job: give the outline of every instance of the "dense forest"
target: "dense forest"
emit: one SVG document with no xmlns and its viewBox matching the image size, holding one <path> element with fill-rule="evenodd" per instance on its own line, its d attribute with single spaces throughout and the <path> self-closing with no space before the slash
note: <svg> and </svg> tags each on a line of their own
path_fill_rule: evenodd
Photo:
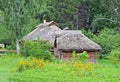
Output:
<svg viewBox="0 0 120 82">
<path fill-rule="evenodd" d="M 104 54 L 108 53 L 112 50 L 114 49 L 118 49 L 120 46 L 120 1 L 118 0 L 0 0 L 0 42 L 3 43 L 10 44 L 14 45 L 15 41 L 20 39 L 25 35 L 34 29 L 35 29 L 35 26 L 42 22 L 43 22 L 44 19 L 48 21 L 50 21 L 52 20 L 58 23 L 60 28 L 68 27 L 73 30 L 77 29 L 78 30 L 83 30 L 84 34 L 99 44 L 100 44 L 103 49 L 102 53 Z"/>
</svg>

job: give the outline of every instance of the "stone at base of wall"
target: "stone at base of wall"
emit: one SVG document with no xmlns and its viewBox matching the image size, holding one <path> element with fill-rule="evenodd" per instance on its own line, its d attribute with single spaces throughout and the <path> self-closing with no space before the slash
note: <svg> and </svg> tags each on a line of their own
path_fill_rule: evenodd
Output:
<svg viewBox="0 0 120 82">
<path fill-rule="evenodd" d="M 91 62 L 97 63 L 95 62 L 97 62 L 96 59 L 90 59 L 90 58 L 86 61 Z"/>
</svg>

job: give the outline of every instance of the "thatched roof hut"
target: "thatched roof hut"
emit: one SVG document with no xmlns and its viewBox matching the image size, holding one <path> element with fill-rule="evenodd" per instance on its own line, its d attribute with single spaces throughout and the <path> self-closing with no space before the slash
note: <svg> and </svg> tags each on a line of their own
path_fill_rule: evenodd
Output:
<svg viewBox="0 0 120 82">
<path fill-rule="evenodd" d="M 55 43 L 56 45 L 54 49 L 54 51 L 55 57 L 60 58 L 64 59 L 62 60 L 71 59 L 72 55 L 73 50 L 74 51 L 78 53 L 82 53 L 83 51 L 87 51 L 87 52 L 89 56 L 88 61 L 91 62 L 96 62 L 96 60 L 97 52 L 101 50 L 102 49 L 99 45 L 88 38 L 83 34 L 82 33 L 81 31 L 77 30 L 63 30 L 59 31 L 56 31 L 55 35 L 56 35 Z"/>
<path fill-rule="evenodd" d="M 62 58 L 63 60 L 68 58 L 68 59 L 72 57 L 72 51 L 76 51 L 77 53 L 81 53 L 83 51 L 87 51 L 87 52 L 90 57 L 89 56 L 89 61 L 95 61 L 96 59 L 97 52 L 102 49 L 99 45 L 88 38 L 83 34 L 82 33 L 81 31 L 77 30 L 60 30 L 62 29 L 58 28 L 58 25 L 53 21 L 49 22 L 45 22 L 35 27 L 37 28 L 22 38 L 22 40 L 37 40 L 42 39 L 40 40 L 45 40 L 51 43 L 53 47 L 54 54 L 56 58 Z"/>
<path fill-rule="evenodd" d="M 55 39 L 55 31 L 62 30 L 58 27 L 57 23 L 56 23 L 53 21 L 49 22 L 45 22 L 40 24 L 36 26 L 36 29 L 35 29 L 31 32 L 22 38 L 22 40 L 38 40 L 39 39 L 49 41 L 53 46 Z"/>
<path fill-rule="evenodd" d="M 98 51 L 102 49 L 98 44 L 89 39 L 83 34 L 82 33 L 81 31 L 75 30 L 68 30 L 64 31 L 56 31 L 56 35 L 57 39 L 56 37 L 57 41 L 56 39 L 57 49 L 65 51 L 71 51 L 75 50 L 76 51 Z"/>
</svg>

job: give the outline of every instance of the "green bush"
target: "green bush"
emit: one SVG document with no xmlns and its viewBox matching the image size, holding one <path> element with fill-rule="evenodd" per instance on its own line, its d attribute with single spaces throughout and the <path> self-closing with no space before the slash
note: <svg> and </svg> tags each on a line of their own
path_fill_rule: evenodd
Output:
<svg viewBox="0 0 120 82">
<path fill-rule="evenodd" d="M 85 35 L 89 37 L 90 39 L 99 44 L 102 48 L 102 53 L 99 55 L 104 56 L 105 56 L 109 54 L 112 50 L 117 48 L 120 47 L 120 37 L 119 39 L 120 35 L 119 32 L 116 31 L 116 30 L 108 28 L 103 29 L 102 31 L 100 31 L 98 35 L 96 35 L 92 33 L 88 32 L 88 33 L 85 31 L 83 31 Z"/>
<path fill-rule="evenodd" d="M 106 29 L 108 28 L 105 29 L 99 33 L 99 35 L 94 37 L 93 40 L 99 44 L 100 44 L 100 45 L 103 49 L 103 54 L 109 54 L 107 53 L 111 52 L 111 50 L 118 48 L 120 45 L 120 37 L 119 39 L 120 35 L 120 34 L 116 32 L 116 31 L 112 29 Z"/>
<path fill-rule="evenodd" d="M 119 59 L 120 59 L 120 48 L 116 49 L 115 49 L 110 52 L 110 56 L 113 56 Z"/>
<path fill-rule="evenodd" d="M 88 55 L 86 51 L 82 51 L 84 52 L 77 54 L 78 60 L 85 61 L 87 60 L 89 56 Z"/>
<path fill-rule="evenodd" d="M 20 53 L 25 56 L 27 57 L 30 56 L 35 57 L 46 60 L 51 60 L 52 55 L 50 51 L 51 47 L 51 46 L 48 42 L 44 41 L 24 41 L 26 42 L 22 42 L 20 48 Z"/>
<path fill-rule="evenodd" d="M 120 49 L 115 49 L 111 51 L 110 54 L 109 58 L 112 64 L 116 66 L 119 64 L 120 56 Z"/>
<path fill-rule="evenodd" d="M 86 51 L 84 51 L 81 53 L 77 53 L 74 51 L 73 51 L 72 55 L 73 61 L 75 59 L 76 61 L 76 57 L 78 61 L 80 61 L 85 62 L 88 58 L 89 56 Z"/>
</svg>

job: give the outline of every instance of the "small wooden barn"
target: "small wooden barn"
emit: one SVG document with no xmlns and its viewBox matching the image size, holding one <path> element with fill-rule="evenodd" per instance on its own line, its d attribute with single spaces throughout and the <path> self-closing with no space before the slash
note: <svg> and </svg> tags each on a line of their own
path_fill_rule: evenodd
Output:
<svg viewBox="0 0 120 82">
<path fill-rule="evenodd" d="M 72 56 L 72 52 L 75 51 L 78 53 L 80 53 L 84 51 L 88 51 L 87 52 L 90 58 L 89 57 L 88 61 L 94 61 L 96 60 L 96 56 L 98 51 L 101 50 L 101 47 L 96 43 L 87 38 L 84 34 L 81 33 L 83 32 L 76 30 L 62 30 L 58 27 L 57 23 L 56 23 L 53 21 L 50 22 L 46 22 L 42 23 L 35 27 L 37 28 L 31 32 L 25 36 L 24 36 L 22 40 L 37 40 L 42 39 L 40 40 L 45 40 L 52 44 L 53 48 L 54 56 L 57 58 L 61 58 L 62 60 L 66 60 L 71 58 Z"/>
<path fill-rule="evenodd" d="M 63 30 L 59 31 L 56 31 L 55 36 L 56 34 L 55 40 L 54 53 L 56 57 L 60 57 L 64 60 L 69 59 L 72 57 L 72 52 L 75 51 L 78 53 L 80 53 L 84 51 L 88 51 L 87 52 L 89 56 L 89 57 L 88 61 L 93 62 L 97 61 L 96 60 L 96 58 L 97 52 L 101 50 L 102 48 L 96 43 L 89 39 L 83 34 L 82 33 L 81 31 L 75 30 Z"/>
</svg>

